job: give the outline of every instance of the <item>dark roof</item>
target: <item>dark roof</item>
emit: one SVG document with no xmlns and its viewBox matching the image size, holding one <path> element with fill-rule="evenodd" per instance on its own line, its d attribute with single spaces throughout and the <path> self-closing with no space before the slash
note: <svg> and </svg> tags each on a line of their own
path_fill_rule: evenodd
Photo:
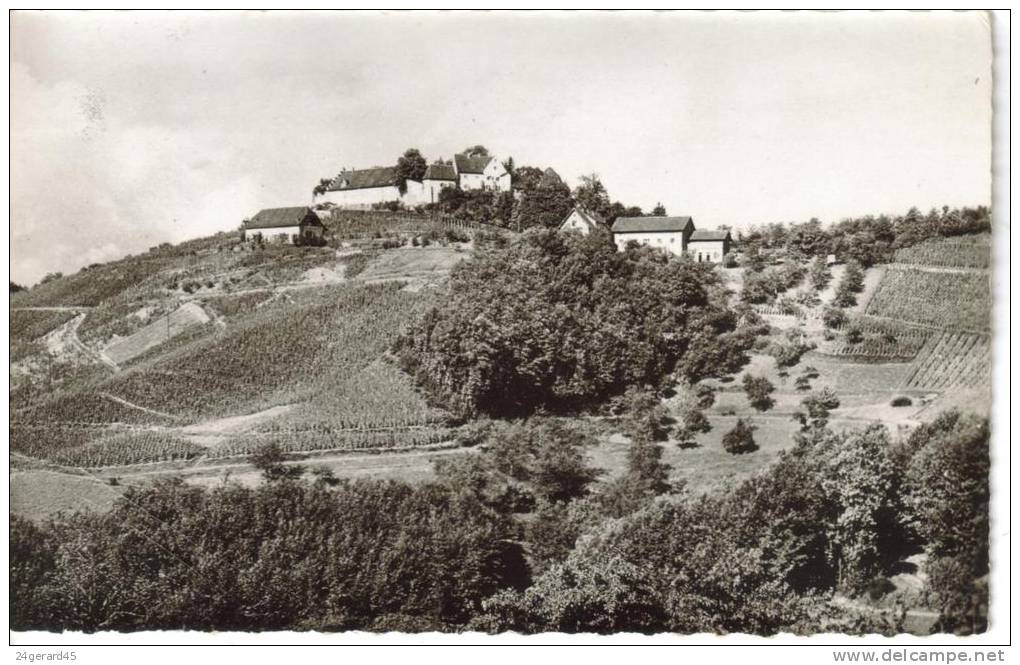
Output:
<svg viewBox="0 0 1020 665">
<path fill-rule="evenodd" d="M 493 158 L 490 156 L 469 156 L 462 153 L 454 156 L 456 167 L 458 173 L 483 173 L 485 168 Z"/>
<path fill-rule="evenodd" d="M 614 233 L 659 232 L 682 232 L 688 229 L 693 230 L 693 222 L 690 216 L 673 217 L 655 216 L 643 216 L 639 217 L 618 217 L 611 228 Z"/>
<path fill-rule="evenodd" d="M 395 166 L 389 167 L 376 167 L 365 169 L 343 171 L 334 178 L 327 187 L 327 191 L 337 191 L 381 187 L 396 185 L 398 180 Z"/>
<path fill-rule="evenodd" d="M 442 164 L 432 164 L 428 166 L 423 178 L 423 180 L 440 180 L 457 181 L 456 171 L 452 165 Z"/>
<path fill-rule="evenodd" d="M 297 226 L 305 224 L 322 225 L 317 215 L 308 207 L 286 207 L 288 208 L 265 209 L 260 211 L 253 217 L 244 223 L 245 229 L 258 229 Z"/>
<path fill-rule="evenodd" d="M 600 226 L 606 226 L 606 221 L 602 216 L 581 206 L 576 206 L 561 224 L 561 226 L 576 212 L 585 224 L 592 230 Z"/>
<path fill-rule="evenodd" d="M 694 231 L 690 237 L 688 242 L 705 241 L 716 241 L 725 240 L 730 238 L 730 231 L 726 230 L 703 230 L 699 229 Z"/>
</svg>

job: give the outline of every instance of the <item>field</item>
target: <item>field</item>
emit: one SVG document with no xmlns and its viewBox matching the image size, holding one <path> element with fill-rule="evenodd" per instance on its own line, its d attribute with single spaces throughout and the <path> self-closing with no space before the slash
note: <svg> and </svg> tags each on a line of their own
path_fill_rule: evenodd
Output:
<svg viewBox="0 0 1020 665">
<path fill-rule="evenodd" d="M 129 336 L 117 339 L 105 347 L 104 352 L 115 364 L 123 365 L 155 346 L 170 340 L 193 326 L 197 326 L 209 321 L 209 317 L 198 304 L 188 303 L 170 313 L 159 318 Z"/>
<path fill-rule="evenodd" d="M 865 312 L 869 315 L 914 323 L 935 328 L 979 332 L 988 330 L 990 323 L 991 302 L 990 277 L 987 272 L 948 271 L 896 266 L 889 266 L 877 291 L 868 304 Z"/>
<path fill-rule="evenodd" d="M 988 384 L 991 373 L 991 341 L 988 336 L 953 332 L 945 332 L 940 335 L 932 337 L 919 355 L 904 385 L 912 389 L 944 390 L 958 388 L 973 388 Z"/>
<path fill-rule="evenodd" d="M 989 269 L 991 262 L 990 236 L 985 235 L 946 239 L 930 240 L 918 245 L 897 250 L 895 260 L 900 263 L 956 268 Z"/>
</svg>

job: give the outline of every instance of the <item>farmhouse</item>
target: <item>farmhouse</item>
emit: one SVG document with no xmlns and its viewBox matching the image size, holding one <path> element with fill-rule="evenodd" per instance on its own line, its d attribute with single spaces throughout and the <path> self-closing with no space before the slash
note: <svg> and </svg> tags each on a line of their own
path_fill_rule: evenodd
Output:
<svg viewBox="0 0 1020 665">
<path fill-rule="evenodd" d="M 722 261 L 724 256 L 730 251 L 731 236 L 729 230 L 703 230 L 699 229 L 693 231 L 687 242 L 687 251 L 690 256 L 700 262 L 704 261 L 717 263 Z"/>
<path fill-rule="evenodd" d="M 612 227 L 613 237 L 618 248 L 623 249 L 630 242 L 657 247 L 679 256 L 685 253 L 699 261 L 718 262 L 729 252 L 731 239 L 728 231 L 696 230 L 692 218 L 688 216 L 671 217 L 665 216 L 641 216 L 637 217 L 618 217 Z"/>
<path fill-rule="evenodd" d="M 294 244 L 301 244 L 311 241 L 317 242 L 323 239 L 324 227 L 318 216 L 309 207 L 288 207 L 261 210 L 253 217 L 244 221 L 241 236 L 242 241 L 260 239 L 269 242 L 280 242 Z"/>
<path fill-rule="evenodd" d="M 454 156 L 454 163 L 459 187 L 464 190 L 481 189 L 496 191 L 511 191 L 511 177 L 499 160 L 491 156 L 475 156 L 461 153 Z"/>
<path fill-rule="evenodd" d="M 581 206 L 576 206 L 569 214 L 561 224 L 559 228 L 560 231 L 572 231 L 587 235 L 594 231 L 598 228 L 607 226 L 605 219 L 596 213 L 592 212 Z"/>
</svg>

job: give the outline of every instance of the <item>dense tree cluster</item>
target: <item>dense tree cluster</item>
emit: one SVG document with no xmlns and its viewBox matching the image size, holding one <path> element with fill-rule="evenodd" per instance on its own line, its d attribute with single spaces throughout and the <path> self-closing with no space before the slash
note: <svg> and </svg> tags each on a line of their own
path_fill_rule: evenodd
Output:
<svg viewBox="0 0 1020 665">
<path fill-rule="evenodd" d="M 598 233 L 584 237 L 534 229 L 505 250 L 480 253 L 458 265 L 451 276 L 448 291 L 399 342 L 396 349 L 404 366 L 434 399 L 459 414 L 520 415 L 539 409 L 572 410 L 592 407 L 636 384 L 657 386 L 675 370 L 692 379 L 738 369 L 751 340 L 737 328 L 736 314 L 727 308 L 718 276 L 710 267 L 642 247 L 617 252 L 607 235 Z"/>
<path fill-rule="evenodd" d="M 746 250 L 758 254 L 761 249 L 784 250 L 790 255 L 802 260 L 831 254 L 841 261 L 856 261 L 865 267 L 892 261 L 896 249 L 911 246 L 932 238 L 959 236 L 991 231 L 991 210 L 985 206 L 957 208 L 943 207 L 940 211 L 933 208 L 925 215 L 915 208 L 900 216 L 874 215 L 846 219 L 825 228 L 816 218 L 803 223 L 784 224 L 779 223 L 754 226 L 740 235 L 739 240 Z"/>
</svg>

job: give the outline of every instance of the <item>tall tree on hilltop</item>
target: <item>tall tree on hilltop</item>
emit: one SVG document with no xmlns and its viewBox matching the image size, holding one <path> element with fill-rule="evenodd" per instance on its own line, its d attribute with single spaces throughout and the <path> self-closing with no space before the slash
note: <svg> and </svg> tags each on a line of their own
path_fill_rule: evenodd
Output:
<svg viewBox="0 0 1020 665">
<path fill-rule="evenodd" d="M 466 156 L 471 157 L 486 157 L 490 156 L 488 149 L 484 146 L 479 144 L 466 148 L 463 152 Z"/>
<path fill-rule="evenodd" d="M 580 205 L 589 210 L 604 216 L 609 211 L 610 205 L 609 195 L 598 174 L 594 172 L 580 177 L 581 183 L 573 192 L 574 200 Z"/>
<path fill-rule="evenodd" d="M 410 148 L 398 159 L 396 169 L 398 180 L 398 186 L 402 194 L 406 191 L 406 182 L 408 179 L 418 181 L 422 180 L 427 169 L 427 162 L 425 158 L 417 148 Z"/>
</svg>

